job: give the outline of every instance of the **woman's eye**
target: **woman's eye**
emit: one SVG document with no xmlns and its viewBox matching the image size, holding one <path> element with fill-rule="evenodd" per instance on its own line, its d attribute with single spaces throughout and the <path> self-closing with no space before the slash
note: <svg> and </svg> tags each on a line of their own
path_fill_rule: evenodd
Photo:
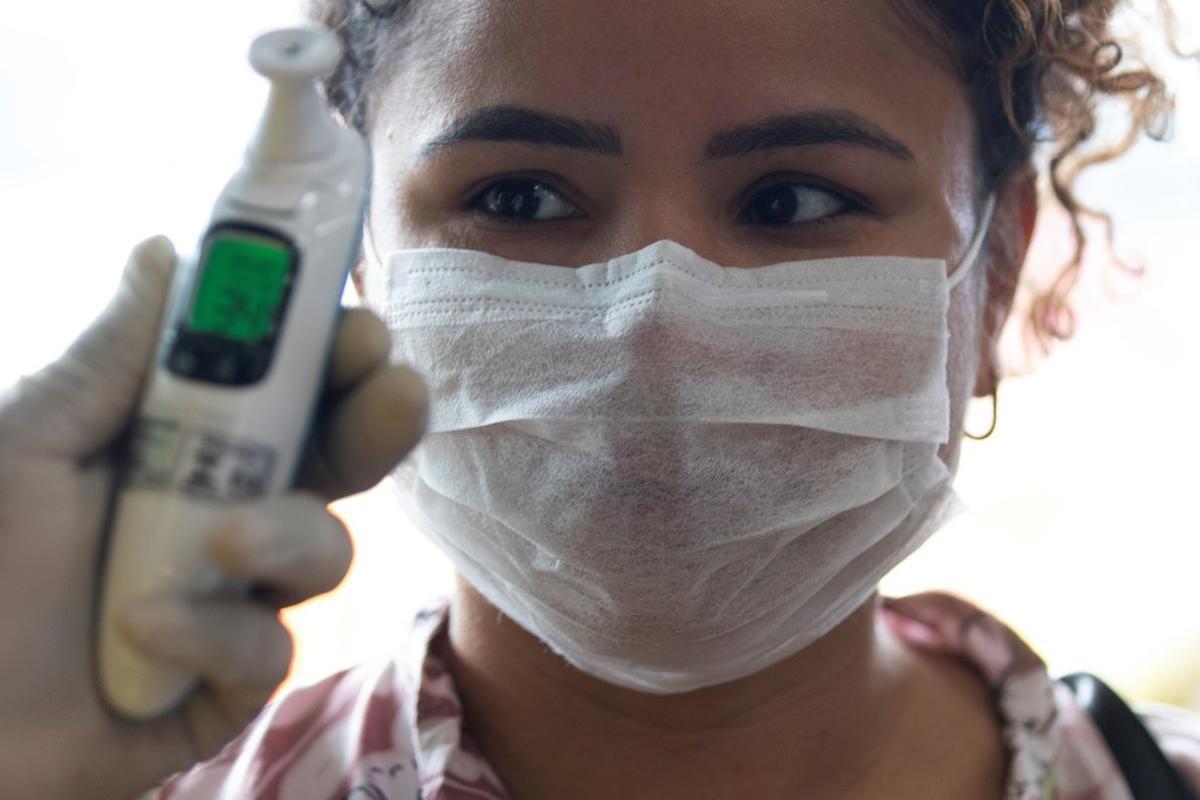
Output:
<svg viewBox="0 0 1200 800">
<path fill-rule="evenodd" d="M 772 185 L 755 193 L 743 213 L 743 221 L 768 226 L 780 226 L 817 221 L 843 213 L 851 207 L 851 203 L 833 192 L 811 184 L 789 182 Z"/>
<path fill-rule="evenodd" d="M 485 214 L 509 222 L 536 222 L 557 220 L 578 216 L 580 210 L 554 189 L 536 180 L 525 178 L 507 178 L 492 184 L 485 189 L 472 201 L 471 206 Z"/>
</svg>

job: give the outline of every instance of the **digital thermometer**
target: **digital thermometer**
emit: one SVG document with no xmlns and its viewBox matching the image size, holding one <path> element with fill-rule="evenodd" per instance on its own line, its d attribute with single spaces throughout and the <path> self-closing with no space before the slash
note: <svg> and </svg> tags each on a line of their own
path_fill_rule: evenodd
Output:
<svg viewBox="0 0 1200 800">
<path fill-rule="evenodd" d="M 195 259 L 178 263 L 162 328 L 157 356 L 143 395 L 130 442 L 129 463 L 115 497 L 98 618 L 97 670 L 101 693 L 112 710 L 125 717 L 145 719 L 167 712 L 183 701 L 196 677 L 147 659 L 116 629 L 116 619 L 131 599 L 148 594 L 208 594 L 231 591 L 206 553 L 206 538 L 229 505 L 284 491 L 290 485 L 306 438 L 333 337 L 346 276 L 358 253 L 369 174 L 369 152 L 364 138 L 332 120 L 315 82 L 333 71 L 342 51 L 334 34 L 319 29 L 299 28 L 272 32 L 255 39 L 250 51 L 252 67 L 272 81 L 267 107 L 241 167 L 221 193 Z"/>
</svg>

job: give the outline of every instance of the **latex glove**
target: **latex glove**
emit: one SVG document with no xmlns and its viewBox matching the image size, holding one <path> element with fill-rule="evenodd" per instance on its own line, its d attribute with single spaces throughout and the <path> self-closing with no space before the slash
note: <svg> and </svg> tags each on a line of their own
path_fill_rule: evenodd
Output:
<svg viewBox="0 0 1200 800">
<path fill-rule="evenodd" d="M 327 501 L 370 487 L 400 461 L 421 436 L 428 398 L 419 376 L 407 367 L 388 364 L 389 337 L 384 324 L 359 308 L 344 314 L 335 342 L 326 395 L 318 415 L 314 445 L 300 471 L 303 490 L 263 501 L 229 516 L 211 533 L 210 550 L 225 573 L 263 586 L 253 599 L 212 599 L 134 606 L 123 617 L 129 637 L 151 655 L 200 674 L 205 684 L 177 714 L 145 724 L 114 720 L 100 703 L 92 678 L 91 628 L 99 546 L 113 479 L 112 447 L 131 417 L 152 355 L 174 260 L 169 240 L 156 236 L 135 248 L 112 304 L 57 362 L 20 382 L 0 400 L 0 797 L 134 798 L 174 772 L 210 756 L 245 727 L 286 674 L 292 651 L 291 639 L 277 617 L 278 608 L 330 590 L 343 578 L 352 554 L 344 526 L 324 509 Z"/>
</svg>

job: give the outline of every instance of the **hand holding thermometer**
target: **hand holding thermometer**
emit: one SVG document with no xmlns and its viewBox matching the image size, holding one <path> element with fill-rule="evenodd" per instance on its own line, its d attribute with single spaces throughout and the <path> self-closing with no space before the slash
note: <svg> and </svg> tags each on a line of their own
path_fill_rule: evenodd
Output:
<svg viewBox="0 0 1200 800">
<path fill-rule="evenodd" d="M 195 682 L 194 676 L 146 659 L 117 631 L 117 617 L 132 598 L 147 595 L 221 592 L 223 578 L 205 554 L 205 537 L 229 505 L 284 491 L 290 485 L 306 436 L 337 322 L 340 297 L 360 243 L 370 155 L 362 136 L 333 122 L 314 82 L 335 69 L 341 46 L 330 32 L 304 28 L 271 32 L 256 39 L 249 54 L 253 67 L 273 82 L 267 106 L 243 165 L 220 194 L 195 262 L 178 265 L 161 331 L 158 355 L 145 387 L 131 443 L 130 464 L 115 498 L 99 615 L 97 666 L 101 692 L 113 710 L 129 718 L 148 718 L 167 712 L 183 700 Z"/>
</svg>

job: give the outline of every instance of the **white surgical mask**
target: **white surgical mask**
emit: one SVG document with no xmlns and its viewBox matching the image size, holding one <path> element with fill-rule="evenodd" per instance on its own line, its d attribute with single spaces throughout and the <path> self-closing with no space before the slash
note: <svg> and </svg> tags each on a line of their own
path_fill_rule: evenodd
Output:
<svg viewBox="0 0 1200 800">
<path fill-rule="evenodd" d="M 978 258 L 993 207 L 992 202 L 966 259 L 949 279 L 945 261 L 894 257 L 835 258 L 744 268 L 720 267 L 675 242 L 663 241 L 607 262 L 576 268 L 517 262 L 473 250 L 424 249 L 393 252 L 372 269 L 368 297 L 394 333 L 395 356 L 423 372 L 431 392 L 431 419 L 423 443 L 393 475 L 412 516 L 482 596 L 580 669 L 614 684 L 655 693 L 683 692 L 752 674 L 798 651 L 831 630 L 872 595 L 879 580 L 945 522 L 956 506 L 951 474 L 936 452 L 948 438 L 947 317 L 950 290 Z"/>
</svg>

